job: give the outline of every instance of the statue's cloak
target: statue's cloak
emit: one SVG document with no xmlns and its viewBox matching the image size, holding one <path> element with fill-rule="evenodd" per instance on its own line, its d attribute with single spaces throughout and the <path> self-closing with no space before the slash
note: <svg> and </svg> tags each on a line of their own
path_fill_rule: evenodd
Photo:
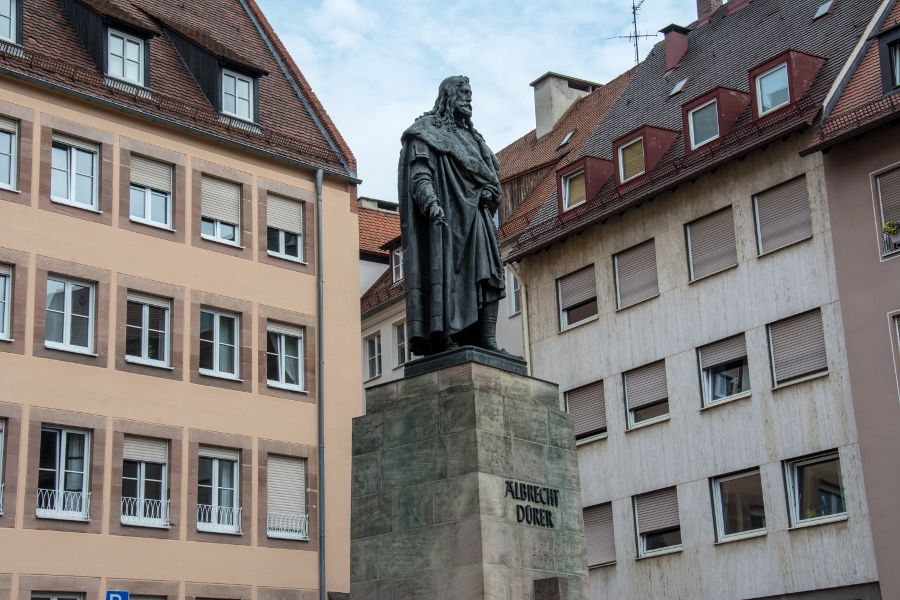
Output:
<svg viewBox="0 0 900 600">
<path fill-rule="evenodd" d="M 441 122 L 426 113 L 402 134 L 398 182 L 405 285 L 407 289 L 407 333 L 412 353 L 423 355 L 434 353 L 432 341 L 436 334 L 457 335 L 478 321 L 478 311 L 482 303 L 496 301 L 505 296 L 504 272 L 492 214 L 500 200 L 499 163 L 479 134 Z M 416 200 L 414 174 L 422 169 L 427 166 L 439 204 L 444 211 L 446 223 L 434 223 L 423 213 L 421 200 Z M 485 188 L 492 194 L 494 204 L 488 208 L 480 198 Z"/>
</svg>

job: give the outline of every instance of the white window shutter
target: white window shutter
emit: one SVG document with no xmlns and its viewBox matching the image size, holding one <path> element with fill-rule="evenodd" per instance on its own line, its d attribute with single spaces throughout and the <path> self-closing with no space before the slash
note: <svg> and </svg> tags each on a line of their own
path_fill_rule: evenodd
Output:
<svg viewBox="0 0 900 600">
<path fill-rule="evenodd" d="M 61 143 L 61 144 L 78 148 L 91 152 L 99 154 L 100 147 L 99 144 L 81 139 L 58 133 L 54 133 L 52 137 L 53 142 Z"/>
<path fill-rule="evenodd" d="M 672 529 L 680 527 L 677 488 L 673 487 L 641 495 L 636 498 L 636 504 L 639 534 L 645 534 Z"/>
<path fill-rule="evenodd" d="M 151 188 L 162 192 L 171 193 L 172 189 L 172 166 L 161 162 L 135 155 L 131 155 L 130 174 L 131 183 L 141 186 Z"/>
<path fill-rule="evenodd" d="M 296 515 L 303 515 L 306 511 L 305 499 L 306 495 L 305 466 L 305 459 L 269 455 L 267 469 L 267 487 L 268 513 L 284 513 Z"/>
<path fill-rule="evenodd" d="M 201 182 L 201 216 L 238 226 L 241 222 L 241 185 L 207 176 L 203 176 Z"/>
<path fill-rule="evenodd" d="M 238 450 L 205 446 L 199 448 L 199 455 L 203 457 L 223 459 L 240 462 L 240 451 Z"/>
<path fill-rule="evenodd" d="M 269 194 L 267 197 L 267 225 L 274 228 L 299 235 L 303 235 L 303 205 L 301 202 Z"/>
<path fill-rule="evenodd" d="M 17 132 L 18 123 L 17 121 L 10 119 L 6 117 L 0 116 L 0 130 L 13 133 Z"/>
<path fill-rule="evenodd" d="M 125 436 L 123 448 L 123 459 L 128 460 L 160 464 L 168 464 L 168 443 L 166 440 L 131 436 Z"/>
</svg>

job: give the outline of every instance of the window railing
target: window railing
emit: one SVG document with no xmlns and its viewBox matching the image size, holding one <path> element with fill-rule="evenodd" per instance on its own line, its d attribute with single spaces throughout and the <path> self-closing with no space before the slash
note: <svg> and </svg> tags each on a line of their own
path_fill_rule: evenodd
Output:
<svg viewBox="0 0 900 600">
<path fill-rule="evenodd" d="M 269 512 L 267 516 L 267 535 L 271 538 L 278 538 L 300 540 L 309 540 L 308 523 L 309 519 L 307 514 Z"/>
<path fill-rule="evenodd" d="M 893 253 L 900 249 L 900 234 L 896 234 L 892 235 L 887 233 L 882 233 L 883 243 L 883 255 L 885 255 Z"/>
<path fill-rule="evenodd" d="M 122 524 L 129 525 L 153 527 L 169 527 L 169 501 L 141 499 L 130 497 L 121 497 L 121 516 L 120 520 Z"/>
<path fill-rule="evenodd" d="M 241 533 L 241 523 L 242 509 L 238 507 L 215 507 L 210 505 L 198 504 L 197 509 L 197 527 L 198 531 L 214 532 L 219 533 Z"/>
<path fill-rule="evenodd" d="M 37 489 L 36 517 L 69 520 L 90 520 L 90 508 L 91 492 L 60 491 L 47 489 Z"/>
</svg>

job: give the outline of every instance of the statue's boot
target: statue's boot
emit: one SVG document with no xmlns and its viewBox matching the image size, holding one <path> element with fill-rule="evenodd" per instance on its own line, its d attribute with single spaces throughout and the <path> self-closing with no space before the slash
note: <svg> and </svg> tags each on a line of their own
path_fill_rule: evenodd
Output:
<svg viewBox="0 0 900 600">
<path fill-rule="evenodd" d="M 499 302 L 497 301 L 483 304 L 479 311 L 479 320 L 480 334 L 479 347 L 496 352 L 505 352 L 497 345 L 496 338 L 496 330 Z"/>
</svg>

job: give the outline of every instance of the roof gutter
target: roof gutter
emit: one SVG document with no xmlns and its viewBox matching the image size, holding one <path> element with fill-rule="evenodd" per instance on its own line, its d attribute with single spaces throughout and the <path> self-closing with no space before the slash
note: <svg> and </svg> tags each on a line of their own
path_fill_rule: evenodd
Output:
<svg viewBox="0 0 900 600">
<path fill-rule="evenodd" d="M 318 368 L 317 384 L 318 442 L 318 522 L 319 592 L 320 600 L 326 600 L 327 588 L 326 570 L 325 491 L 326 470 L 325 465 L 325 411 L 324 407 L 325 391 L 324 326 L 324 275 L 322 249 L 323 221 L 322 211 L 323 207 L 323 171 L 320 167 L 316 172 L 315 178 L 316 196 L 316 262 L 317 286 L 317 346 Z"/>
</svg>

